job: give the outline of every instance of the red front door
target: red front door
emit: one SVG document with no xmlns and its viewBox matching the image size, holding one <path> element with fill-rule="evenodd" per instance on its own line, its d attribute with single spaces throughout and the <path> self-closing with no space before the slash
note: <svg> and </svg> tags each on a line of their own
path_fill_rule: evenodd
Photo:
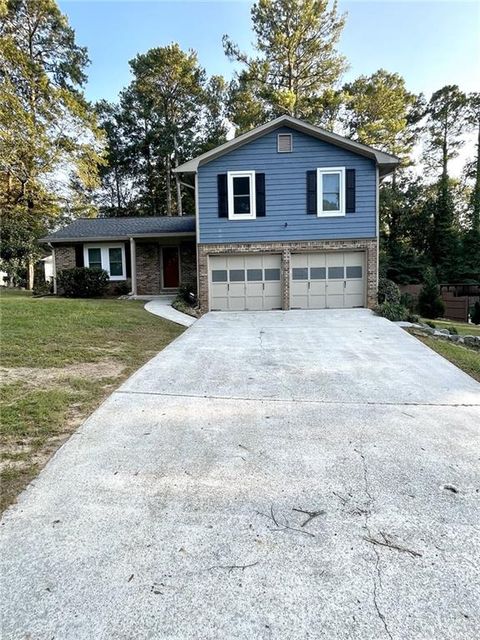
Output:
<svg viewBox="0 0 480 640">
<path fill-rule="evenodd" d="M 179 285 L 179 262 L 178 247 L 163 247 L 162 250 L 163 272 L 163 288 L 177 288 Z"/>
</svg>

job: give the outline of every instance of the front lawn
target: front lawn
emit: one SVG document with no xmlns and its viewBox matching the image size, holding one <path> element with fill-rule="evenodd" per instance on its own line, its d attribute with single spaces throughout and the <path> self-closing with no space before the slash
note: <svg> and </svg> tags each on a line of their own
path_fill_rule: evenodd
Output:
<svg viewBox="0 0 480 640">
<path fill-rule="evenodd" d="M 0 444 L 0 479 L 2 487 L 0 506 L 2 510 L 11 503 L 26 484 L 35 476 L 51 455 L 97 405 L 135 370 L 183 332 L 184 328 L 145 312 L 142 302 L 119 300 L 86 300 L 54 298 L 33 298 L 27 293 L 3 290 L 0 297 L 1 329 L 0 403 L 1 411 Z"/>
<path fill-rule="evenodd" d="M 480 352 L 476 350 L 448 341 L 442 339 L 429 336 L 421 335 L 413 330 L 409 333 L 411 333 L 425 344 L 461 369 L 466 373 L 475 379 L 480 382 Z"/>
</svg>

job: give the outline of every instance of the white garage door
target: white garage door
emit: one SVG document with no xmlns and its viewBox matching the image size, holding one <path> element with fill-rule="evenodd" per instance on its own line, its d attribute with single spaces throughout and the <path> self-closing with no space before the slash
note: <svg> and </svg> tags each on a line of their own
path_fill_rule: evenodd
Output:
<svg viewBox="0 0 480 640">
<path fill-rule="evenodd" d="M 361 252 L 337 252 L 331 253 L 291 254 L 291 308 L 311 309 L 364 307 L 365 302 L 365 289 L 364 270 L 365 254 Z"/>
<path fill-rule="evenodd" d="M 227 311 L 258 310 L 281 309 L 281 284 L 280 277 L 281 255 L 250 255 L 244 256 L 234 255 L 232 256 L 210 256 L 209 261 L 210 310 Z"/>
</svg>

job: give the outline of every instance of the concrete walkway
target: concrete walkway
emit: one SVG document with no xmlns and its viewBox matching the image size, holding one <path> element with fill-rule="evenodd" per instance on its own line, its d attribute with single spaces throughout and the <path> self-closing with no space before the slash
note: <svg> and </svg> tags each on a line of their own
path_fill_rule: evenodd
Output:
<svg viewBox="0 0 480 640">
<path fill-rule="evenodd" d="M 480 385 L 398 327 L 365 311 L 340 311 L 207 314 L 134 375 L 97 410 L 56 455 L 4 517 L 0 530 L 2 640 L 49 640 L 242 639 L 469 640 L 480 636 L 479 603 L 479 473 Z"/>
<path fill-rule="evenodd" d="M 163 297 L 158 297 L 146 303 L 144 307 L 147 311 L 153 314 L 172 321 L 183 326 L 190 327 L 197 319 L 173 308 L 170 304 L 174 301 L 174 296 L 161 296 Z"/>
</svg>

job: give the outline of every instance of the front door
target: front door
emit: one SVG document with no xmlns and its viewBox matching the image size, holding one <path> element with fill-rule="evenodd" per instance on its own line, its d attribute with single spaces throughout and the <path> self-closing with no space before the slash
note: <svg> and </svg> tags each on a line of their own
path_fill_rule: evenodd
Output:
<svg viewBox="0 0 480 640">
<path fill-rule="evenodd" d="M 179 258 L 178 247 L 162 247 L 162 258 L 163 280 L 163 288 L 178 288 L 179 284 Z"/>
</svg>

